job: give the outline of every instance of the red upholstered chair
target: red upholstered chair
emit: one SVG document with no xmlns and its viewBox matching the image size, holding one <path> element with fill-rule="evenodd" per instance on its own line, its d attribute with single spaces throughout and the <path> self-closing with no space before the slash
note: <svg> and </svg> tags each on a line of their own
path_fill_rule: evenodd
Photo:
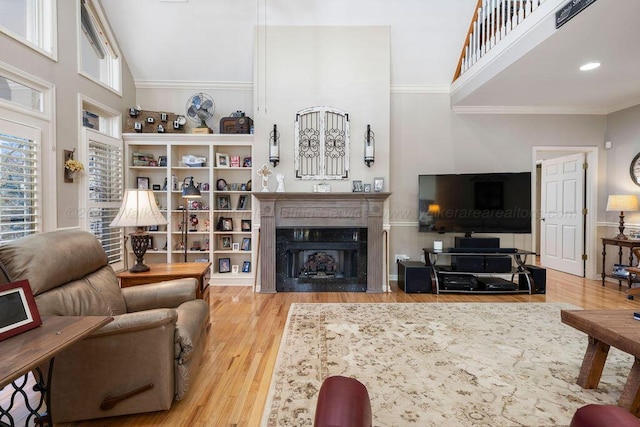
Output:
<svg viewBox="0 0 640 427">
<path fill-rule="evenodd" d="M 372 427 L 372 414 L 369 396 L 366 388 L 362 383 L 355 379 L 341 376 L 332 376 L 326 378 L 321 386 L 317 402 L 314 427 Z"/>
<path fill-rule="evenodd" d="M 626 409 L 612 405 L 607 405 L 589 404 L 578 409 L 571 420 L 570 427 L 640 427 L 640 420 L 633 415 Z"/>
</svg>

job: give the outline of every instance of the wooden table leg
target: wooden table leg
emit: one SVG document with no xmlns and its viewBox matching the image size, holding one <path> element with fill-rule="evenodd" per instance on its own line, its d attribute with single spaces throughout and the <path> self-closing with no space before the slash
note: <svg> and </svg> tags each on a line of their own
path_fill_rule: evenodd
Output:
<svg viewBox="0 0 640 427">
<path fill-rule="evenodd" d="M 610 346 L 590 336 L 589 335 L 587 348 L 577 381 L 577 384 L 586 389 L 594 389 L 598 386 L 604 367 Z"/>
<path fill-rule="evenodd" d="M 627 381 L 624 387 L 619 400 L 618 405 L 619 406 L 629 410 L 633 414 L 637 417 L 640 415 L 640 361 L 636 356 L 634 363 L 628 376 Z"/>
</svg>

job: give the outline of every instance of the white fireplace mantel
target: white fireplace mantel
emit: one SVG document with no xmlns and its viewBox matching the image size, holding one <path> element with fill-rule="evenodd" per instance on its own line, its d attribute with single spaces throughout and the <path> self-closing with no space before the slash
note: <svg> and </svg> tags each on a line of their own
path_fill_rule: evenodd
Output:
<svg viewBox="0 0 640 427">
<path fill-rule="evenodd" d="M 253 194 L 260 202 L 260 273 L 262 293 L 276 293 L 276 227 L 358 227 L 367 228 L 367 293 L 383 293 L 384 252 L 383 215 L 384 202 L 392 194 L 387 192 L 359 193 L 288 193 L 254 192 Z"/>
</svg>

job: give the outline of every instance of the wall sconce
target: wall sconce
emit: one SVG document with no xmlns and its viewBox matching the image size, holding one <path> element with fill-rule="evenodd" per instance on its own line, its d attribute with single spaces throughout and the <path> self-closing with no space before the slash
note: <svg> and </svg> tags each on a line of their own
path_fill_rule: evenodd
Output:
<svg viewBox="0 0 640 427">
<path fill-rule="evenodd" d="M 365 141 L 364 162 L 369 168 L 373 162 L 374 164 L 375 152 L 375 134 L 371 130 L 369 125 L 367 125 L 367 129 L 365 135 Z"/>
<path fill-rule="evenodd" d="M 277 130 L 277 126 L 275 123 L 273 126 L 273 130 L 270 134 L 269 145 L 269 160 L 275 168 L 279 162 L 279 133 Z"/>
</svg>

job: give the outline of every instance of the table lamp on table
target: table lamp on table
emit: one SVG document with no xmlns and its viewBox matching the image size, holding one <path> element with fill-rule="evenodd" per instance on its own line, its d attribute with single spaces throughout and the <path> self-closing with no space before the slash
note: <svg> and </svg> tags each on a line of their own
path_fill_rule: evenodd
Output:
<svg viewBox="0 0 640 427">
<path fill-rule="evenodd" d="M 136 264 L 128 271 L 135 273 L 149 271 L 149 267 L 142 262 L 149 245 L 150 236 L 145 227 L 156 225 L 160 225 L 167 224 L 167 220 L 162 215 L 156 203 L 153 191 L 149 190 L 139 190 L 127 189 L 124 194 L 121 206 L 115 218 L 110 225 L 112 227 L 136 227 L 136 231 L 130 234 L 132 248 L 137 260 Z"/>
<path fill-rule="evenodd" d="M 637 196 L 633 195 L 609 195 L 607 204 L 606 211 L 620 211 L 619 220 L 619 234 L 614 238 L 620 240 L 626 240 L 629 238 L 624 233 L 624 212 L 636 211 L 640 210 L 640 207 Z"/>
</svg>

